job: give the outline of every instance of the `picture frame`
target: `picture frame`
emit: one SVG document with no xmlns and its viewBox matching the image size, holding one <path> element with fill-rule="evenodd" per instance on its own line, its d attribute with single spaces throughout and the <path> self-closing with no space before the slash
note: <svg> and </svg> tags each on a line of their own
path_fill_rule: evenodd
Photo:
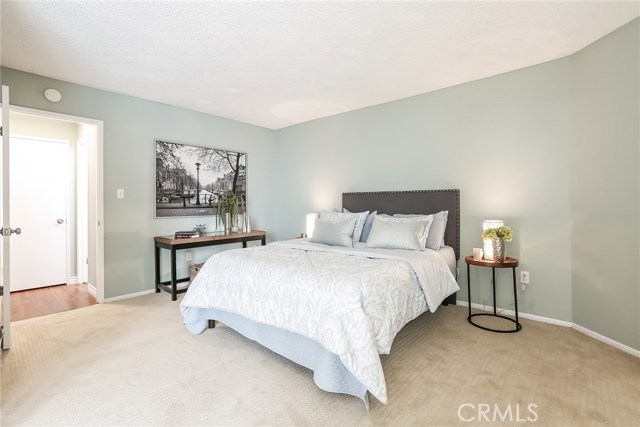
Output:
<svg viewBox="0 0 640 427">
<path fill-rule="evenodd" d="M 156 218 L 195 217 L 216 215 L 219 201 L 224 194 L 232 193 L 242 201 L 238 214 L 245 214 L 247 205 L 246 178 L 246 153 L 217 148 L 193 145 L 157 139 L 154 142 L 155 164 L 155 201 L 154 210 Z"/>
</svg>

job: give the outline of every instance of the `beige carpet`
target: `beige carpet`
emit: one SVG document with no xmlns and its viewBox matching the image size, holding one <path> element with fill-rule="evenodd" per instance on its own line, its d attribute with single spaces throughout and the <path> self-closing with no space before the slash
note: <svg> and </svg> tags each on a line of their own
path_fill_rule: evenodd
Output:
<svg viewBox="0 0 640 427">
<path fill-rule="evenodd" d="M 371 397 L 371 411 L 367 414 L 357 398 L 323 392 L 315 386 L 310 372 L 248 340 L 223 325 L 193 337 L 182 325 L 177 303 L 163 293 L 13 323 L 12 349 L 2 355 L 2 425 L 133 425 L 137 426 L 244 425 L 383 425 L 458 426 L 465 425 L 612 426 L 638 426 L 640 414 L 640 360 L 567 328 L 523 320 L 524 329 L 518 334 L 493 334 L 468 325 L 464 307 L 443 307 L 434 314 L 426 314 L 410 324 L 397 337 L 391 354 L 383 359 L 390 403 L 384 406 Z M 478 409 L 492 409 L 481 419 Z"/>
</svg>

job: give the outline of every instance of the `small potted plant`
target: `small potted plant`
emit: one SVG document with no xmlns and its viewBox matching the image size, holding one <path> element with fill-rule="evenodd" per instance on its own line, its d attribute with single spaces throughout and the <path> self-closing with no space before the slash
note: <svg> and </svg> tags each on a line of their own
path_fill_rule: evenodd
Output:
<svg viewBox="0 0 640 427">
<path fill-rule="evenodd" d="M 232 191 L 225 191 L 220 197 L 217 204 L 216 230 L 220 219 L 224 225 L 225 233 L 236 232 L 240 231 L 238 224 L 238 214 L 245 211 L 245 201 L 243 196 L 234 194 Z"/>
<path fill-rule="evenodd" d="M 510 242 L 513 238 L 513 232 L 510 226 L 501 226 L 494 228 L 488 228 L 482 232 L 482 238 L 492 240 L 492 245 L 494 257 L 494 261 L 499 262 L 504 262 L 506 257 L 506 253 L 505 242 Z"/>
<path fill-rule="evenodd" d="M 201 237 L 205 235 L 206 233 L 206 224 L 199 224 L 194 227 L 193 231 L 196 232 L 199 237 Z"/>
</svg>

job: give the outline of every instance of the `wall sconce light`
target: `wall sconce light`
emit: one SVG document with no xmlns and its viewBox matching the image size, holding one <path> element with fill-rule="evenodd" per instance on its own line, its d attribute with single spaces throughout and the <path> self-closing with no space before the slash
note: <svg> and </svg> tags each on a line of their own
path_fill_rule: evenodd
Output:
<svg viewBox="0 0 640 427">
<path fill-rule="evenodd" d="M 494 261 L 492 240 L 484 239 L 483 246 L 483 255 L 484 259 Z M 484 231 L 490 228 L 495 228 L 503 226 L 504 224 L 503 220 L 485 220 L 483 223 L 482 230 Z"/>
<path fill-rule="evenodd" d="M 312 237 L 315 225 L 315 222 L 316 218 L 320 215 L 317 213 L 308 213 L 306 216 L 306 235 L 308 238 Z"/>
</svg>

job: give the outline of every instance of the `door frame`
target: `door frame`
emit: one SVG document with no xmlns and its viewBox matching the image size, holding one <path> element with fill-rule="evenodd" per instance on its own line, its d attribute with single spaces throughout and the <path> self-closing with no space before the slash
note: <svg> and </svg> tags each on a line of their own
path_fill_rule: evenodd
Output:
<svg viewBox="0 0 640 427">
<path fill-rule="evenodd" d="M 11 334 L 10 273 L 10 244 L 9 239 L 12 234 L 9 202 L 10 192 L 9 180 L 10 166 L 9 158 L 10 152 L 10 112 L 9 87 L 5 85 L 1 85 L 2 100 L 0 105 L 2 106 L 2 155 L 1 153 L 2 170 L 0 174 L 0 179 L 2 188 L 0 190 L 2 206 L 0 207 L 2 214 L 0 215 L 2 222 L 0 226 L 2 229 L 2 235 L 0 244 L 2 248 L 1 276 L 2 288 L 2 323 L 0 335 L 0 352 L 10 349 Z M 8 231 L 8 235 L 5 235 L 5 231 Z"/>
<path fill-rule="evenodd" d="M 76 196 L 76 214 L 77 234 L 76 243 L 77 255 L 76 259 L 77 269 L 77 284 L 88 282 L 88 268 L 87 264 L 88 250 L 88 240 L 88 220 L 89 212 L 88 208 L 89 158 L 89 143 L 79 139 L 76 145 L 76 186 L 75 190 Z M 81 161 L 81 150 L 83 155 Z"/>
<path fill-rule="evenodd" d="M 96 224 L 89 224 L 88 237 L 93 235 L 95 244 L 95 259 L 89 259 L 89 264 L 95 265 L 96 277 L 96 284 L 89 284 L 95 287 L 96 295 L 95 295 L 97 303 L 104 303 L 105 298 L 104 283 L 104 204 L 103 177 L 103 132 L 104 122 L 100 120 L 18 106 L 10 105 L 9 111 L 19 113 L 48 118 L 85 124 L 96 127 L 96 134 L 95 143 L 89 140 L 88 153 L 90 157 L 92 152 L 95 154 L 96 164 L 95 170 L 89 167 L 89 178 L 93 177 L 95 184 L 94 190 L 96 195 L 94 200 L 89 199 L 89 215 L 94 212 L 96 220 Z M 15 218 L 11 220 L 15 223 Z"/>
</svg>

